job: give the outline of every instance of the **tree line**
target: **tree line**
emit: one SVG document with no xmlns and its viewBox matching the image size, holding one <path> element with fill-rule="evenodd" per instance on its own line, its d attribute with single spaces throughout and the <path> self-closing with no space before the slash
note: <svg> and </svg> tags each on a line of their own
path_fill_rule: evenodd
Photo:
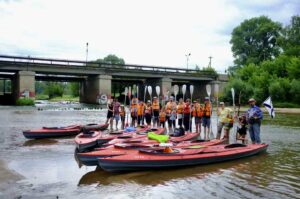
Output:
<svg viewBox="0 0 300 199">
<path fill-rule="evenodd" d="M 271 19 L 265 16 L 260 16 L 243 21 L 240 25 L 233 29 L 230 42 L 232 45 L 232 50 L 234 58 L 234 65 L 229 68 L 229 82 L 223 92 L 223 100 L 228 101 L 232 100 L 230 88 L 235 88 L 237 95 L 241 94 L 241 102 L 246 103 L 250 97 L 254 97 L 260 105 L 269 95 L 278 106 L 293 107 L 300 107 L 300 16 L 295 16 L 291 17 L 290 23 L 285 26 L 277 22 L 272 21 Z"/>
</svg>

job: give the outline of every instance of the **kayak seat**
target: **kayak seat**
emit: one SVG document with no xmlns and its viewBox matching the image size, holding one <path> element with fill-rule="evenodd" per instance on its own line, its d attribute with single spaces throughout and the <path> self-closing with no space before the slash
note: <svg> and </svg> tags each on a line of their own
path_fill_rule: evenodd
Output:
<svg viewBox="0 0 300 199">
<path fill-rule="evenodd" d="M 172 152 L 165 152 L 164 149 L 158 148 L 160 149 L 155 149 L 152 148 L 148 149 L 139 149 L 139 152 L 144 153 L 158 155 L 173 155 L 178 153 L 180 152 L 176 149 L 172 149 Z"/>
<path fill-rule="evenodd" d="M 209 140 L 202 139 L 198 139 L 190 142 L 195 143 L 199 143 L 211 141 Z"/>
<path fill-rule="evenodd" d="M 121 139 L 125 139 L 132 138 L 132 136 L 128 135 L 122 135 L 124 136 L 119 136 L 116 138 Z"/>
<path fill-rule="evenodd" d="M 143 131 L 145 132 L 138 132 L 135 134 L 141 135 L 145 135 L 149 132 Z"/>
<path fill-rule="evenodd" d="M 232 144 L 227 145 L 223 148 L 227 149 L 232 148 L 244 147 L 248 146 L 247 145 L 239 143 L 234 143 Z"/>
<path fill-rule="evenodd" d="M 127 141 L 122 142 L 124 143 L 142 143 L 142 141 L 140 140 L 129 140 Z"/>
<path fill-rule="evenodd" d="M 83 134 L 79 137 L 86 138 L 94 137 L 95 131 L 85 131 L 87 132 L 83 132 Z"/>
</svg>

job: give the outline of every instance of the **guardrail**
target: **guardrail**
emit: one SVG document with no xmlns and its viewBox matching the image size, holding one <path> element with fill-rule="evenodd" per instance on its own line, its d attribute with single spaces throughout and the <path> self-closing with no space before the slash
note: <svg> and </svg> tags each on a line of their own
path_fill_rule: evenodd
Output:
<svg viewBox="0 0 300 199">
<path fill-rule="evenodd" d="M 49 66 L 53 65 L 53 66 L 57 65 L 62 66 L 75 66 L 84 68 L 89 67 L 93 68 L 116 69 L 121 69 L 121 68 L 129 70 L 139 70 L 146 71 L 176 73 L 183 73 L 194 74 L 196 73 L 204 75 L 212 75 L 212 73 L 208 71 L 200 71 L 192 69 L 177 68 L 173 67 L 151 66 L 144 65 L 124 64 L 115 64 L 91 61 L 88 62 L 84 61 L 75 60 L 57 59 L 45 58 L 18 56 L 0 55 L 0 62 L 18 63 L 37 64 L 45 65 Z"/>
</svg>

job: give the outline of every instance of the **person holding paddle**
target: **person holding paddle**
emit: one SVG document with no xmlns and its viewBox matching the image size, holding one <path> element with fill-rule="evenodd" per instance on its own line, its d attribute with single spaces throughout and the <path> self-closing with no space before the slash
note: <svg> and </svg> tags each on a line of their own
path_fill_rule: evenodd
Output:
<svg viewBox="0 0 300 199">
<path fill-rule="evenodd" d="M 203 112 L 202 106 L 198 102 L 197 100 L 194 100 L 193 105 L 192 111 L 192 115 L 195 119 L 196 133 L 200 133 L 201 135 L 201 124 L 202 120 Z"/>
<path fill-rule="evenodd" d="M 183 123 L 183 116 L 184 106 L 185 106 L 184 102 L 182 98 L 181 99 L 180 97 L 179 102 L 177 106 L 177 113 L 178 123 L 179 127 L 182 127 Z"/>
<path fill-rule="evenodd" d="M 138 104 L 137 114 L 138 118 L 137 117 L 138 122 L 138 126 L 140 126 L 144 124 L 143 117 L 145 108 L 143 100 L 142 102 L 141 100 Z"/>
<path fill-rule="evenodd" d="M 221 136 L 222 130 L 224 126 L 227 121 L 227 116 L 231 114 L 233 112 L 231 108 L 225 107 L 225 103 L 224 102 L 220 102 L 220 104 L 221 108 L 217 108 L 217 115 L 219 118 L 219 120 L 217 128 L 217 134 L 216 139 L 221 139 Z M 230 133 L 225 133 L 225 129 L 224 131 L 224 138 L 229 136 L 227 135 Z"/>
<path fill-rule="evenodd" d="M 204 139 L 208 140 L 209 139 L 210 127 L 211 119 L 210 121 L 211 114 L 211 110 L 212 112 L 211 107 L 209 97 L 205 97 L 203 112 L 202 124 L 204 128 Z"/>
<path fill-rule="evenodd" d="M 159 102 L 157 97 L 153 97 L 152 109 L 153 111 L 153 127 L 158 127 L 159 125 L 159 119 L 160 107 Z"/>
<path fill-rule="evenodd" d="M 190 99 L 188 99 L 190 98 L 186 99 L 186 103 L 184 104 L 184 108 L 183 112 L 184 114 L 183 122 L 185 131 L 189 131 L 190 128 L 189 124 L 190 126 L 190 111 L 191 113 L 190 106 Z"/>
</svg>

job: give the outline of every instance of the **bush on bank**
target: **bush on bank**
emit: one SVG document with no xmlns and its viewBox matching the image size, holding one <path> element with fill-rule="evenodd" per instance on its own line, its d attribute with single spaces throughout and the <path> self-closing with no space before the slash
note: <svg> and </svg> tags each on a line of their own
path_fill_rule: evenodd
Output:
<svg viewBox="0 0 300 199">
<path fill-rule="evenodd" d="M 34 105 L 34 100 L 30 98 L 20 98 L 16 101 L 16 105 L 21 106 L 30 106 Z"/>
</svg>

